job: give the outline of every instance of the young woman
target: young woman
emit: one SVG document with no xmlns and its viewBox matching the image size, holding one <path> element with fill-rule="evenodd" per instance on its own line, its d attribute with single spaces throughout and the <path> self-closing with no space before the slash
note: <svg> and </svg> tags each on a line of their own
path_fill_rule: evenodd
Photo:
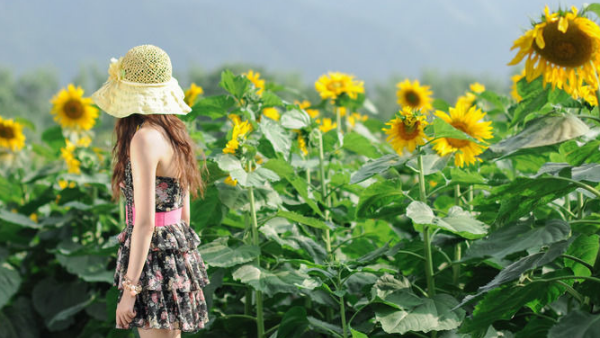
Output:
<svg viewBox="0 0 600 338">
<path fill-rule="evenodd" d="M 140 338 L 157 337 L 180 337 L 182 331 L 197 332 L 208 322 L 207 307 L 202 289 L 209 283 L 205 265 L 197 249 L 201 239 L 190 226 L 190 194 L 197 198 L 199 190 L 203 198 L 206 184 L 197 166 L 195 147 L 184 124 L 176 115 L 185 114 L 192 109 L 184 102 L 183 91 L 172 74 L 171 58 L 161 49 L 150 44 L 131 48 L 123 58 L 111 60 L 108 81 L 91 97 L 102 110 L 117 118 L 115 129 L 117 140 L 113 150 L 114 169 L 112 179 L 113 199 L 117 200 L 122 191 L 126 201 L 126 228 L 116 237 L 120 243 L 113 285 L 119 288 L 118 304 L 116 312 L 116 328 L 127 329 L 138 327 Z"/>
</svg>

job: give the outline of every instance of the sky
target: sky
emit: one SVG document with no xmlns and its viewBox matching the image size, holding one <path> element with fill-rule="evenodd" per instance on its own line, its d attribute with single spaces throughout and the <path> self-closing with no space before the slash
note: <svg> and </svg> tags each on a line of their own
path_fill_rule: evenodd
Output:
<svg viewBox="0 0 600 338">
<path fill-rule="evenodd" d="M 175 72 L 184 73 L 191 67 L 200 67 L 208 71 L 227 63 L 243 62 L 262 66 L 270 70 L 299 72 L 306 82 L 313 82 L 326 71 L 340 71 L 353 74 L 366 81 L 384 80 L 395 74 L 417 78 L 426 68 L 444 73 L 465 72 L 476 75 L 507 76 L 517 71 L 506 65 L 517 52 L 510 51 L 513 41 L 529 28 L 531 19 L 538 19 L 547 3 L 553 11 L 560 5 L 582 7 L 583 3 L 531 0 L 431 0 L 427 1 L 385 0 L 289 0 L 281 1 L 135 0 L 80 1 L 76 0 L 0 0 L 0 67 L 9 67 L 17 74 L 40 67 L 55 67 L 64 86 L 81 68 L 94 64 L 107 69 L 110 58 L 122 56 L 133 46 L 150 43 L 162 48 L 170 55 Z"/>
</svg>

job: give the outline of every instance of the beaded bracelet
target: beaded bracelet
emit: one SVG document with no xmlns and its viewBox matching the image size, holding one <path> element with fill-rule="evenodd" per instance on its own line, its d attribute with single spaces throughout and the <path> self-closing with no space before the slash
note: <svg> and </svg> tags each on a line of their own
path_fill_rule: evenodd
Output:
<svg viewBox="0 0 600 338">
<path fill-rule="evenodd" d="M 124 278 L 123 282 L 122 282 L 124 287 L 130 290 L 130 294 L 133 296 L 135 296 L 141 292 L 142 291 L 142 287 L 140 284 L 136 285 L 133 285 L 132 281 L 125 275 Z"/>
</svg>

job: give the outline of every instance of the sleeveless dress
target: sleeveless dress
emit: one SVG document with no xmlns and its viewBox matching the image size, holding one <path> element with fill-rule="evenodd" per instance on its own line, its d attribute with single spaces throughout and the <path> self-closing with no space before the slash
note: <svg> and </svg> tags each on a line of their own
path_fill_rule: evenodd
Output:
<svg viewBox="0 0 600 338">
<path fill-rule="evenodd" d="M 130 329 L 134 327 L 145 329 L 163 329 L 180 330 L 186 332 L 196 332 L 203 328 L 208 321 L 208 310 L 202 288 L 210 284 L 204 262 L 197 248 L 200 243 L 200 237 L 183 219 L 176 223 L 155 227 L 151 240 L 149 252 L 139 280 L 143 290 L 137 295 L 134 305 L 135 316 L 128 327 L 121 327 L 117 324 L 117 329 Z M 125 170 L 125 182 L 120 185 L 126 201 L 127 223 L 126 228 L 116 237 L 120 244 L 117 255 L 117 263 L 113 285 L 119 288 L 118 303 L 123 294 L 123 278 L 127 272 L 129 260 L 130 244 L 133 227 L 133 212 L 131 208 L 134 204 L 131 163 L 128 158 Z M 156 196 L 155 200 L 156 212 L 170 211 L 183 206 L 183 192 L 178 180 L 172 177 L 156 176 Z"/>
</svg>

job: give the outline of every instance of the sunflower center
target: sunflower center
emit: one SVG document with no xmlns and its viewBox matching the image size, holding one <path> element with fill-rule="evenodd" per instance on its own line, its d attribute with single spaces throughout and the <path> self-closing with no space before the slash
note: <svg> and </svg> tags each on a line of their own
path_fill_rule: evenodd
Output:
<svg viewBox="0 0 600 338">
<path fill-rule="evenodd" d="M 419 106 L 420 104 L 420 96 L 414 91 L 410 90 L 405 93 L 405 99 L 411 107 L 412 106 Z"/>
<path fill-rule="evenodd" d="M 0 138 L 9 139 L 11 139 L 15 137 L 15 134 L 13 128 L 0 124 Z"/>
<path fill-rule="evenodd" d="M 545 49 L 540 49 L 534 41 L 533 46 L 535 51 L 549 61 L 559 66 L 566 67 L 578 67 L 583 65 L 591 60 L 593 52 L 593 42 L 591 37 L 579 28 L 575 22 L 571 21 L 565 33 L 559 31 L 558 26 L 559 21 L 555 21 L 547 24 L 544 28 L 542 33 L 545 43 Z"/>
<path fill-rule="evenodd" d="M 411 140 L 415 138 L 419 135 L 420 130 L 419 129 L 420 121 L 416 121 L 416 122 L 412 124 L 413 125 L 404 123 L 400 124 L 399 133 L 403 140 Z"/>
<path fill-rule="evenodd" d="M 450 138 L 446 138 L 448 144 L 455 148 L 461 149 L 462 148 L 468 145 L 470 141 L 461 139 Z M 460 122 L 452 122 L 451 124 L 454 128 L 458 129 L 467 134 L 469 135 L 467 126 L 464 123 Z"/>
<path fill-rule="evenodd" d="M 63 107 L 64 112 L 69 118 L 74 119 L 79 119 L 84 113 L 84 107 L 79 100 L 77 100 L 71 99 L 64 104 L 64 109 Z"/>
</svg>

